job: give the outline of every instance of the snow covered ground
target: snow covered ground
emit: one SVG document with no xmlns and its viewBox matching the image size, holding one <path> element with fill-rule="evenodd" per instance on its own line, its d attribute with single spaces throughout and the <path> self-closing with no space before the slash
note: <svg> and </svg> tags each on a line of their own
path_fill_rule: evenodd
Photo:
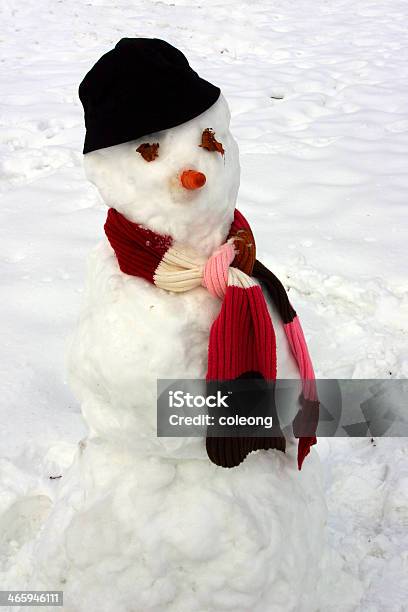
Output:
<svg viewBox="0 0 408 612">
<path fill-rule="evenodd" d="M 408 128 L 408 8 L 404 0 L 223 1 L 167 1 L 93 0 L 82 2 L 41 0 L 3 1 L 1 8 L 0 191 L 2 200 L 0 211 L 2 296 L 0 446 L 0 572 L 11 568 L 15 551 L 36 532 L 60 483 L 58 478 L 70 463 L 78 441 L 86 432 L 76 403 L 64 381 L 64 346 L 79 311 L 87 253 L 101 236 L 105 210 L 94 188 L 85 181 L 82 169 L 83 118 L 77 92 L 80 80 L 97 59 L 123 36 L 160 37 L 180 48 L 203 77 L 220 86 L 232 109 L 232 130 L 240 146 L 242 175 L 239 204 L 255 231 L 260 259 L 284 281 L 302 320 L 318 376 L 346 378 L 408 378 L 408 297 L 406 227 Z M 408 609 L 408 446 L 404 439 L 350 440 L 321 440 L 318 448 L 325 466 L 331 540 L 365 590 L 360 610 L 401 612 Z M 17 583 L 0 588 L 20 588 Z"/>
</svg>

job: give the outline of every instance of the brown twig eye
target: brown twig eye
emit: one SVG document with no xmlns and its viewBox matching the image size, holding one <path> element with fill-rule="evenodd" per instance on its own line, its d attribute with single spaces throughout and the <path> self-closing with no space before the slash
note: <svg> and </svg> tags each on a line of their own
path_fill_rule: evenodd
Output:
<svg viewBox="0 0 408 612">
<path fill-rule="evenodd" d="M 202 141 L 199 146 L 204 148 L 210 151 L 216 151 L 224 155 L 224 149 L 221 143 L 216 140 L 214 131 L 210 128 L 206 128 L 202 134 Z"/>
<path fill-rule="evenodd" d="M 148 162 L 155 160 L 158 156 L 159 143 L 155 143 L 151 144 L 147 143 L 143 143 L 135 150 L 140 153 L 144 159 Z"/>
</svg>

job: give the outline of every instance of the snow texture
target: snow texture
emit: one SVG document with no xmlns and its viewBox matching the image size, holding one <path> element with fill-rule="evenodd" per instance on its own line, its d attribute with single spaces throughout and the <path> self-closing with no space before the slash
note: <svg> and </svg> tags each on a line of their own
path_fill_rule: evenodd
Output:
<svg viewBox="0 0 408 612">
<path fill-rule="evenodd" d="M 276 453 L 254 455 L 227 477 L 198 459 L 145 458 L 136 474 L 129 445 L 95 440 L 77 442 L 88 434 L 78 404 L 65 383 L 64 339 L 73 330 L 83 297 L 85 259 L 100 238 L 106 209 L 95 189 L 85 179 L 82 167 L 83 118 L 76 87 L 91 65 L 123 36 L 159 36 L 183 50 L 199 74 L 220 86 L 232 112 L 231 131 L 240 147 L 241 178 L 238 205 L 251 222 L 257 241 L 259 258 L 283 280 L 302 321 L 318 376 L 366 378 L 407 377 L 408 369 L 406 342 L 408 303 L 406 275 L 406 153 L 408 149 L 406 4 L 397 0 L 384 1 L 250 2 L 110 2 L 69 3 L 28 0 L 2 3 L 0 135 L 0 170 L 3 298 L 0 493 L 0 583 L 3 588 L 64 588 L 69 611 L 135 609 L 134 590 L 150 599 L 139 609 L 182 610 L 176 599 L 183 596 L 186 610 L 265 610 L 265 601 L 274 602 L 270 610 L 405 610 L 408 597 L 406 444 L 404 440 L 321 440 L 318 449 L 323 465 L 328 509 L 327 536 L 332 548 L 325 547 L 319 461 L 314 451 L 300 474 L 293 471 L 294 451 L 291 445 L 286 458 Z M 149 551 L 145 572 L 125 571 L 142 550 Z M 322 559 L 318 590 L 310 594 L 319 572 L 304 551 Z M 238 552 L 232 556 L 230 536 L 241 528 Z M 105 273 L 113 263 L 111 253 L 103 249 Z M 93 530 L 83 531 L 84 522 L 99 516 Z M 32 582 L 34 556 L 38 581 Z M 274 583 L 273 594 L 261 586 Z M 250 481 L 252 493 L 241 493 Z"/>
</svg>

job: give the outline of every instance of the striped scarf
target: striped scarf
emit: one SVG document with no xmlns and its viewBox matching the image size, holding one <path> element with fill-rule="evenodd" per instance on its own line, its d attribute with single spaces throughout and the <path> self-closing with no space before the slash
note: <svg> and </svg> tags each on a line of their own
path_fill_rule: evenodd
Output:
<svg viewBox="0 0 408 612">
<path fill-rule="evenodd" d="M 209 336 L 207 381 L 226 381 L 249 376 L 262 377 L 267 381 L 275 381 L 277 369 L 276 343 L 274 330 L 260 283 L 264 286 L 280 315 L 289 345 L 297 363 L 302 382 L 301 407 L 293 422 L 294 435 L 298 438 L 298 467 L 299 471 L 312 445 L 316 444 L 316 437 L 300 435 L 303 425 L 312 421 L 317 425 L 319 403 L 317 398 L 314 371 L 299 320 L 282 284 L 275 275 L 256 259 L 254 238 L 248 222 L 240 212 L 236 210 L 227 241 L 216 250 L 208 259 L 201 256 L 190 247 L 175 243 L 171 236 L 158 234 L 130 221 L 114 209 L 110 207 L 104 228 L 108 239 L 116 255 L 122 273 L 143 278 L 161 288 L 173 292 L 184 292 L 203 285 L 210 293 L 222 300 L 221 310 L 211 327 Z M 207 436 L 206 446 L 208 456 L 213 463 L 227 467 L 238 466 L 252 450 L 273 448 L 285 451 L 285 439 L 283 435 L 278 437 L 219 438 Z"/>
</svg>

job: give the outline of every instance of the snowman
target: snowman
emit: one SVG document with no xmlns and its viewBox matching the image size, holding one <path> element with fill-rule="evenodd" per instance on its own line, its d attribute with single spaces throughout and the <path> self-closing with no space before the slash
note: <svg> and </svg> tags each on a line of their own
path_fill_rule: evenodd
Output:
<svg viewBox="0 0 408 612">
<path fill-rule="evenodd" d="M 70 612 L 254 612 L 315 610 L 324 544 L 323 532 L 326 513 L 319 463 L 311 438 L 264 438 L 260 441 L 157 436 L 156 389 L 157 379 L 234 379 L 252 372 L 265 378 L 303 379 L 303 400 L 315 400 L 307 387 L 314 375 L 298 321 L 278 280 L 256 260 L 254 239 L 248 223 L 236 207 L 240 173 L 238 147 L 229 129 L 230 115 L 227 102 L 218 88 L 199 77 L 179 50 L 160 39 L 123 39 L 97 62 L 79 86 L 86 122 L 84 165 L 87 178 L 94 184 L 109 209 L 105 229 L 106 237 L 90 254 L 83 310 L 69 350 L 69 376 L 90 432 L 80 443 L 72 467 L 63 475 L 55 504 L 35 545 L 36 567 L 31 585 L 64 590 L 64 608 Z"/>
</svg>

